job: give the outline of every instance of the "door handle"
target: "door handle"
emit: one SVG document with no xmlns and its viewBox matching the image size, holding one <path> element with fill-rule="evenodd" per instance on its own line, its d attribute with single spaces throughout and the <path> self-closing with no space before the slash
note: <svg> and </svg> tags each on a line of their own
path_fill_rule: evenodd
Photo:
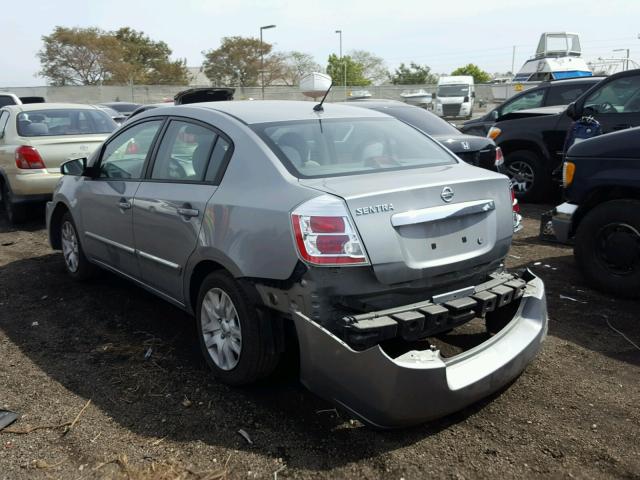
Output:
<svg viewBox="0 0 640 480">
<path fill-rule="evenodd" d="M 185 204 L 184 206 L 177 209 L 177 213 L 182 216 L 187 218 L 196 217 L 200 214 L 198 209 L 193 209 L 190 204 Z"/>
<path fill-rule="evenodd" d="M 131 204 L 127 199 L 123 198 L 121 198 L 118 203 L 119 208 L 125 210 L 129 209 L 131 208 Z"/>
</svg>

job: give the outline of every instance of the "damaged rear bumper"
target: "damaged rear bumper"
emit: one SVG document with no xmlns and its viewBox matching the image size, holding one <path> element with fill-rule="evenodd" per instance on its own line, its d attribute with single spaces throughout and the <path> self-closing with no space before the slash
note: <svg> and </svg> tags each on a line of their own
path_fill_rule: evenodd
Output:
<svg viewBox="0 0 640 480">
<path fill-rule="evenodd" d="M 461 409 L 500 389 L 519 375 L 538 352 L 547 330 L 547 313 L 544 286 L 541 280 L 528 272 L 527 284 L 518 309 L 512 320 L 503 329 L 483 343 L 452 358 L 442 358 L 437 350 L 411 351 L 392 359 L 377 345 L 362 351 L 355 351 L 339 338 L 298 312 L 294 316 L 300 347 L 301 381 L 311 391 L 346 408 L 365 423 L 381 428 L 394 428 L 412 425 L 443 416 Z"/>
</svg>

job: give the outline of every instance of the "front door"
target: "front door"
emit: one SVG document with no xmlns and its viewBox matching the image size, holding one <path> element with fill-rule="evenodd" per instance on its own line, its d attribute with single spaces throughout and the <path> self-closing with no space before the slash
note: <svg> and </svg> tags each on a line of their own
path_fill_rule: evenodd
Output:
<svg viewBox="0 0 640 480">
<path fill-rule="evenodd" d="M 181 303 L 185 301 L 183 289 L 184 269 L 191 254 L 195 250 L 209 199 L 213 196 L 217 188 L 218 173 L 231 143 L 206 125 L 173 119 L 169 124 L 162 138 L 149 174 L 136 193 L 133 212 L 134 232 L 142 278 L 146 284 Z"/>
<path fill-rule="evenodd" d="M 604 81 L 602 86 L 590 94 L 585 100 L 583 110 L 585 115 L 592 114 L 601 125 L 604 133 L 608 133 L 640 125 L 640 74 L 624 76 L 608 82 Z"/>
<path fill-rule="evenodd" d="M 137 124 L 125 130 L 110 140 L 105 146 L 99 161 L 99 177 L 92 179 L 82 178 L 83 183 L 78 192 L 78 206 L 82 220 L 82 236 L 86 254 L 93 259 L 131 277 L 140 279 L 140 272 L 133 237 L 132 210 L 135 194 L 139 187 L 145 163 L 163 121 L 155 119 Z"/>
</svg>

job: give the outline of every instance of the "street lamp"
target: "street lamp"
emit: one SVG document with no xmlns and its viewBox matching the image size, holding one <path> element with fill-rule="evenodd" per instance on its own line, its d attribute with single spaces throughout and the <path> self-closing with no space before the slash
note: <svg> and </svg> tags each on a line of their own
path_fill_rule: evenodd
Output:
<svg viewBox="0 0 640 480">
<path fill-rule="evenodd" d="M 275 25 L 266 25 L 268 26 L 264 26 L 260 27 L 260 44 L 261 66 L 261 88 L 262 98 L 264 101 L 264 69 L 263 46 L 263 30 L 275 28 L 277 26 Z"/>
<path fill-rule="evenodd" d="M 624 65 L 624 69 L 625 71 L 628 70 L 629 64 L 629 59 L 630 49 L 626 48 L 628 49 L 614 49 L 613 52 L 622 52 L 626 51 L 626 57 Z"/>
<path fill-rule="evenodd" d="M 347 96 L 347 82 L 346 67 L 346 63 L 344 60 L 342 53 L 342 30 L 340 29 L 341 30 L 336 30 L 335 33 L 339 34 L 339 52 L 340 58 L 343 68 L 344 90 L 345 88 L 345 100 Z"/>
</svg>

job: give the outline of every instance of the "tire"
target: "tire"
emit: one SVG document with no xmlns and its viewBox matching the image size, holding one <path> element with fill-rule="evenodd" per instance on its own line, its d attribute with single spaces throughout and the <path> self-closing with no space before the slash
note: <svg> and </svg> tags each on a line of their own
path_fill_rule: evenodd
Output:
<svg viewBox="0 0 640 480">
<path fill-rule="evenodd" d="M 8 186 L 5 182 L 2 182 L 2 199 L 5 213 L 9 222 L 13 225 L 23 223 L 27 220 L 27 210 L 26 205 L 21 204 L 17 204 L 12 201 L 12 196 Z"/>
<path fill-rule="evenodd" d="M 551 176 L 544 167 L 542 159 L 536 153 L 526 150 L 518 150 L 507 155 L 505 159 L 505 172 L 512 180 L 514 184 L 514 190 L 518 199 L 524 202 L 533 202 L 545 200 L 551 188 L 552 184 Z"/>
<path fill-rule="evenodd" d="M 62 217 L 59 230 L 60 238 L 60 243 L 63 253 L 65 269 L 70 276 L 75 280 L 80 281 L 85 281 L 95 276 L 98 270 L 96 266 L 87 260 L 82 247 L 75 224 L 70 213 L 66 212 Z"/>
<path fill-rule="evenodd" d="M 277 336 L 282 334 L 267 311 L 260 309 L 238 282 L 225 271 L 216 271 L 206 276 L 200 287 L 196 308 L 197 328 L 199 343 L 207 364 L 218 379 L 224 383 L 237 386 L 252 383 L 271 374 L 276 368 L 280 355 Z"/>
<path fill-rule="evenodd" d="M 577 263 L 588 283 L 595 288 L 619 296 L 633 298 L 640 298 L 640 200 L 621 199 L 608 201 L 599 205 L 585 215 L 578 227 L 575 240 L 574 255 Z"/>
</svg>

